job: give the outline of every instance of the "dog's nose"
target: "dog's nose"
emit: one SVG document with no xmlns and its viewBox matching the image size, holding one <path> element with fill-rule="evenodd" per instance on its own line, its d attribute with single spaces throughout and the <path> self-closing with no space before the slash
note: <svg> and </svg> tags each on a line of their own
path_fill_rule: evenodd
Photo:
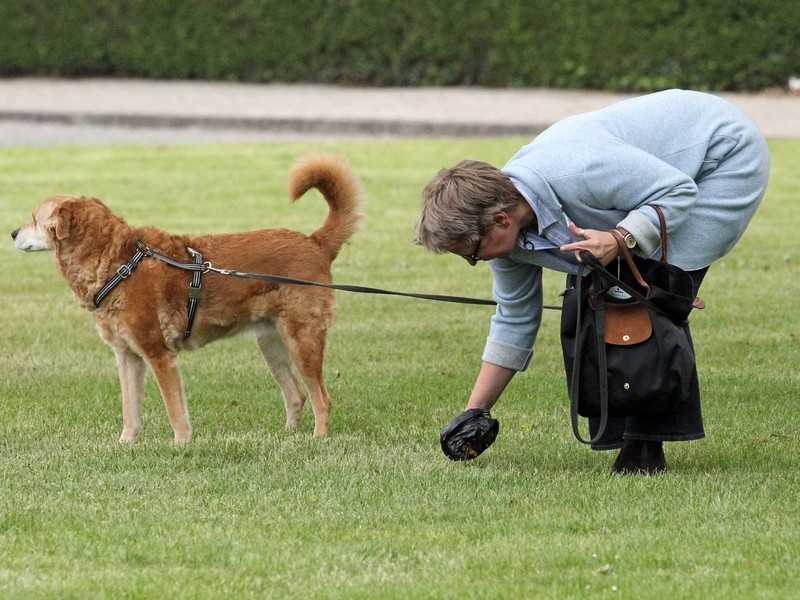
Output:
<svg viewBox="0 0 800 600">
<path fill-rule="evenodd" d="M 12 241 L 13 240 L 15 240 L 20 230 L 19 228 L 16 229 L 11 232 Z"/>
</svg>

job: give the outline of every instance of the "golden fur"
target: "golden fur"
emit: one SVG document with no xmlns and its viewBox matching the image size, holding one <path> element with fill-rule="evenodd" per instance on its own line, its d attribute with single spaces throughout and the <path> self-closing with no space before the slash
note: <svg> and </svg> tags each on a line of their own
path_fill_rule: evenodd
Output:
<svg viewBox="0 0 800 600">
<path fill-rule="evenodd" d="M 295 428 L 307 395 L 311 399 L 315 420 L 314 435 L 327 434 L 331 401 L 321 376 L 327 331 L 335 315 L 334 293 L 329 289 L 275 284 L 254 280 L 245 280 L 209 273 L 203 276 L 201 301 L 190 338 L 182 339 L 187 322 L 187 291 L 191 274 L 148 257 L 95 310 L 93 296 L 120 266 L 133 256 L 137 239 L 182 262 L 191 262 L 186 246 L 195 249 L 216 266 L 325 282 L 331 282 L 330 268 L 343 243 L 354 233 L 359 217 L 360 184 L 345 163 L 331 156 L 312 156 L 299 161 L 289 173 L 289 193 L 295 200 L 312 187 L 319 188 L 331 208 L 323 225 L 310 236 L 284 229 L 265 229 L 243 233 L 192 236 L 173 235 L 153 227 L 132 227 L 94 198 L 60 196 L 47 199 L 35 210 L 33 223 L 13 233 L 18 248 L 25 250 L 55 250 L 57 264 L 81 305 L 93 311 L 100 336 L 115 352 L 122 392 L 123 428 L 119 441 L 132 442 L 139 431 L 145 366 L 149 366 L 157 381 L 178 444 L 189 442 L 192 432 L 176 354 L 249 329 L 255 331 L 259 347 L 284 396 L 288 428 Z"/>
</svg>

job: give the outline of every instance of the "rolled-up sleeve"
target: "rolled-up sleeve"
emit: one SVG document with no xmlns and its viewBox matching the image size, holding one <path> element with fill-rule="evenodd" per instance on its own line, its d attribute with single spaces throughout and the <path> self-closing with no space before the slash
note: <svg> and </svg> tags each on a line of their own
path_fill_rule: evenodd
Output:
<svg viewBox="0 0 800 600">
<path fill-rule="evenodd" d="M 489 262 L 493 275 L 493 296 L 498 305 L 495 314 L 491 320 L 490 331 L 481 360 L 517 371 L 524 371 L 530 363 L 533 352 L 533 347 L 541 320 L 542 304 L 541 267 L 531 264 L 521 263 L 505 258 L 499 258 Z"/>
<path fill-rule="evenodd" d="M 653 207 L 657 205 L 663 209 L 669 234 L 684 222 L 697 199 L 698 192 L 697 185 L 690 176 L 655 156 L 635 147 L 621 143 L 610 147 L 599 159 L 590 163 L 584 172 L 584 178 L 597 208 L 622 210 L 628 214 L 617 224 L 633 234 L 642 255 L 650 256 L 658 249 L 660 241 L 660 233 L 658 217 Z"/>
</svg>

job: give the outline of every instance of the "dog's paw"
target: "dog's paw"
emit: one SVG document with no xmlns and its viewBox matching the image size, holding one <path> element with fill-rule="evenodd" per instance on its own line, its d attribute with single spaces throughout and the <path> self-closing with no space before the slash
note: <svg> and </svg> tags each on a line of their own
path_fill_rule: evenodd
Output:
<svg viewBox="0 0 800 600">
<path fill-rule="evenodd" d="M 125 445 L 130 445 L 134 443 L 136 439 L 138 432 L 124 429 L 120 435 L 119 439 L 119 443 Z"/>
<path fill-rule="evenodd" d="M 187 435 L 180 435 L 176 434 L 173 440 L 173 446 L 177 448 L 187 447 L 190 443 L 192 437 L 191 432 Z"/>
</svg>

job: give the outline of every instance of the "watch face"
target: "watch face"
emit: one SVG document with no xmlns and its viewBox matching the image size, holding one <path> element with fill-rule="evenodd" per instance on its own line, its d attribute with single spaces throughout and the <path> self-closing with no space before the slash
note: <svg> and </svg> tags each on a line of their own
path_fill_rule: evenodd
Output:
<svg viewBox="0 0 800 600">
<path fill-rule="evenodd" d="M 634 238 L 630 235 L 625 238 L 626 245 L 629 249 L 633 249 L 636 245 L 636 242 Z"/>
</svg>

